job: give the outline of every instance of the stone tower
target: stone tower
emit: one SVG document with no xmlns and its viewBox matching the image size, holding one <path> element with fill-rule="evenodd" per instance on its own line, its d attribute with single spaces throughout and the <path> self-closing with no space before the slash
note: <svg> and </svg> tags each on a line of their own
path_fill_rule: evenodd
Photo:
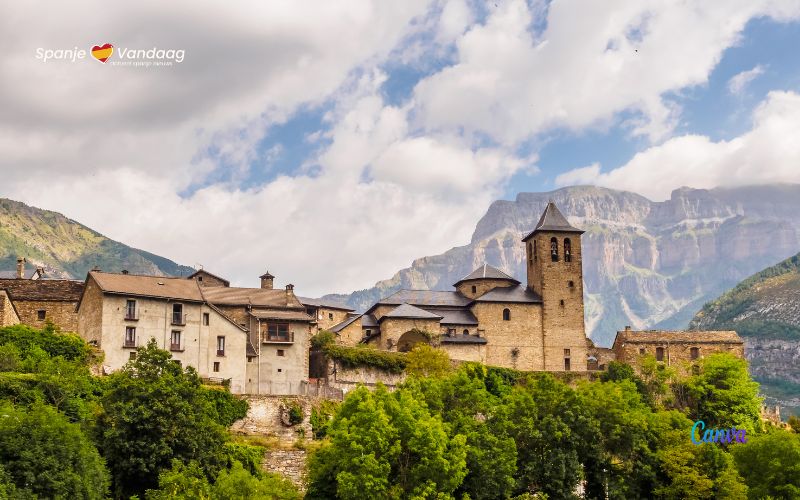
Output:
<svg viewBox="0 0 800 500">
<path fill-rule="evenodd" d="M 542 340 L 545 371 L 587 371 L 587 350 L 584 320 L 583 285 L 581 235 L 583 231 L 572 226 L 554 204 L 550 200 L 534 231 L 522 239 L 526 243 L 528 287 L 542 298 Z"/>
</svg>

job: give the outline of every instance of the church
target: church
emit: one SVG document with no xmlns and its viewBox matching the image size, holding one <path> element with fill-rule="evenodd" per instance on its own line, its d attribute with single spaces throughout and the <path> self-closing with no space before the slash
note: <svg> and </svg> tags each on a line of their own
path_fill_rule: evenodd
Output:
<svg viewBox="0 0 800 500">
<path fill-rule="evenodd" d="M 526 371 L 586 371 L 588 355 L 587 339 L 585 335 L 581 238 L 583 231 L 571 225 L 554 203 L 550 201 L 533 231 L 524 237 L 527 274 L 525 284 L 486 263 L 455 283 L 452 291 L 401 290 L 376 302 L 364 314 L 355 314 L 331 328 L 340 343 L 347 345 L 366 344 L 388 351 L 407 351 L 420 342 L 426 342 L 446 350 L 452 360 L 471 361 Z"/>
</svg>

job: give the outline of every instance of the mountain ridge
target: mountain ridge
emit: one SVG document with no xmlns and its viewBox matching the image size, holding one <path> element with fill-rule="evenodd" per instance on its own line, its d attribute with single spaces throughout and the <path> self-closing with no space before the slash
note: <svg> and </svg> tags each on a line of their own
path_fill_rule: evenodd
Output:
<svg viewBox="0 0 800 500">
<path fill-rule="evenodd" d="M 793 214 L 800 210 L 800 184 L 769 185 L 708 189 L 678 188 L 668 200 L 653 202 L 639 194 L 591 186 L 569 187 L 542 193 L 519 193 L 514 200 L 496 200 L 479 221 L 468 244 L 452 248 L 444 253 L 415 259 L 412 264 L 370 288 L 347 294 L 332 294 L 325 297 L 342 300 L 361 311 L 377 300 L 401 288 L 447 290 L 460 278 L 485 262 L 519 279 L 524 276 L 524 247 L 519 239 L 533 228 L 547 202 L 553 199 L 572 224 L 586 231 L 583 238 L 584 271 L 587 330 L 599 345 L 610 345 L 615 331 L 629 324 L 637 328 L 684 328 L 700 307 L 749 275 L 797 252 L 800 247 L 800 221 L 796 221 Z"/>
<path fill-rule="evenodd" d="M 94 230 L 57 212 L 33 207 L 18 201 L 0 198 L 0 270 L 15 270 L 18 255 L 28 259 L 28 265 L 44 267 L 48 274 L 53 277 L 82 279 L 90 269 L 96 266 L 108 270 L 127 270 L 134 273 L 161 275 L 185 275 L 194 271 L 191 267 L 183 266 L 168 259 L 146 251 L 133 248 L 108 238 Z"/>
</svg>

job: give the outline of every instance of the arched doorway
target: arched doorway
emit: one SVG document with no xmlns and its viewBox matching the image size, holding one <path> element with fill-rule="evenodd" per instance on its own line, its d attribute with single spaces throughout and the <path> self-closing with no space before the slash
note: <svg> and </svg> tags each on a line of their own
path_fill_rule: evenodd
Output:
<svg viewBox="0 0 800 500">
<path fill-rule="evenodd" d="M 428 337 L 418 330 L 414 329 L 406 332 L 399 337 L 397 344 L 397 348 L 399 352 L 409 352 L 416 344 L 421 342 L 428 343 L 429 341 Z"/>
</svg>

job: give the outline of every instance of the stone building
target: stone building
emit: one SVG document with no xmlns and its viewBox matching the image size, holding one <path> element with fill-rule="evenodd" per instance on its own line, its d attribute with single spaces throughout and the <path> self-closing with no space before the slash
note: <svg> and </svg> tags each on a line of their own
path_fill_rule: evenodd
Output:
<svg viewBox="0 0 800 500">
<path fill-rule="evenodd" d="M 38 266 L 28 271 L 26 268 L 27 259 L 23 257 L 19 257 L 17 260 L 17 265 L 16 270 L 8 271 L 0 271 L 0 279 L 27 279 L 34 280 L 43 279 L 47 277 L 44 267 Z"/>
<path fill-rule="evenodd" d="M 239 288 L 220 284 L 227 281 L 205 272 L 194 273 L 189 279 L 93 272 L 87 276 L 86 287 L 78 308 L 79 332 L 85 339 L 104 349 L 107 372 L 119 369 L 152 337 L 161 348 L 171 351 L 175 360 L 196 368 L 201 376 L 231 380 L 231 391 L 238 393 L 261 394 L 300 394 L 308 379 L 308 351 L 311 319 L 289 285 L 283 290 L 267 288 Z"/>
<path fill-rule="evenodd" d="M 305 306 L 307 314 L 312 318 L 312 328 L 315 334 L 322 330 L 330 330 L 332 327 L 341 323 L 353 315 L 354 309 L 348 307 L 342 304 L 328 300 L 303 297 L 298 297 L 301 303 Z"/>
<path fill-rule="evenodd" d="M 353 315 L 330 329 L 343 344 L 368 343 L 385 350 L 406 351 L 419 342 L 431 342 L 446 350 L 452 359 L 482 362 L 491 365 L 530 371 L 587 371 L 587 343 L 584 324 L 581 230 L 571 226 L 552 201 L 546 208 L 534 230 L 522 239 L 526 244 L 527 282 L 524 286 L 516 279 L 491 266 L 485 264 L 455 283 L 453 291 L 401 290 L 377 302 L 362 315 Z"/>
<path fill-rule="evenodd" d="M 650 355 L 654 356 L 656 360 L 665 364 L 679 367 L 686 366 L 710 354 L 722 352 L 730 353 L 744 359 L 744 343 L 735 331 L 669 331 L 657 330 L 635 331 L 626 326 L 625 330 L 618 331 L 612 347 L 616 360 L 637 367 L 643 356 Z"/>
<path fill-rule="evenodd" d="M 13 279 L 0 279 L 0 326 L 6 326 L 10 324 L 22 323 L 37 328 L 43 328 L 49 321 L 64 331 L 77 331 L 78 323 L 76 307 L 83 289 L 83 282 L 70 280 L 33 279 L 15 278 Z M 14 314 L 9 313 L 12 309 Z"/>
</svg>

